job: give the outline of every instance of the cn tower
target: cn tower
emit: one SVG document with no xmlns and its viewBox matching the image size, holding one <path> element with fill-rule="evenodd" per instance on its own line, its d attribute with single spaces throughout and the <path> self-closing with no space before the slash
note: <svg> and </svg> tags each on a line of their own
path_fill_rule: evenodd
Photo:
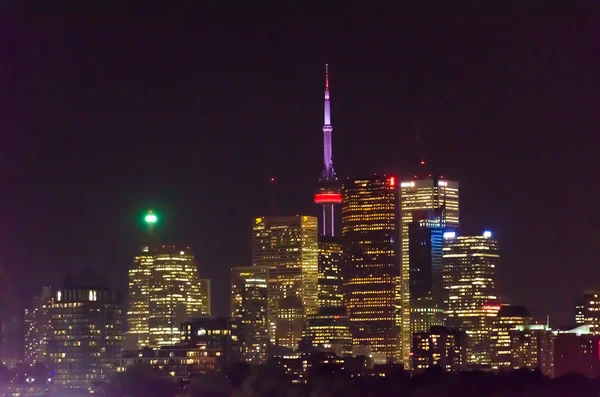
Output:
<svg viewBox="0 0 600 397">
<path fill-rule="evenodd" d="M 335 224 L 335 206 L 342 203 L 341 185 L 337 178 L 333 167 L 332 152 L 332 134 L 333 128 L 331 124 L 328 64 L 325 64 L 325 84 L 324 107 L 324 124 L 322 128 L 324 143 L 324 167 L 315 192 L 314 202 L 322 206 L 322 213 L 321 234 L 324 236 L 330 236 L 334 237 L 336 235 Z"/>
</svg>

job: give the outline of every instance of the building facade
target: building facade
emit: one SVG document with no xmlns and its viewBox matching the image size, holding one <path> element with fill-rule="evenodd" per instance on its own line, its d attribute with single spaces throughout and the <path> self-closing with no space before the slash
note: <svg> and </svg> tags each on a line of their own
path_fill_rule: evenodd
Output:
<svg viewBox="0 0 600 397">
<path fill-rule="evenodd" d="M 549 329 L 547 325 L 538 324 L 534 325 L 519 325 L 514 329 L 510 331 L 512 358 L 512 369 L 526 368 L 532 370 L 538 369 L 546 376 L 551 378 L 554 377 L 554 346 L 555 334 Z"/>
<path fill-rule="evenodd" d="M 400 344 L 402 360 L 406 367 L 411 365 L 410 355 L 412 340 L 411 312 L 416 312 L 419 319 L 420 307 L 411 308 L 411 285 L 410 281 L 411 275 L 410 267 L 411 263 L 410 240 L 410 226 L 413 222 L 418 221 L 423 211 L 439 211 L 436 220 L 441 228 L 459 228 L 459 187 L 458 182 L 445 180 L 440 178 L 430 178 L 401 181 L 400 186 L 400 212 L 401 216 L 399 224 L 401 243 L 400 249 L 401 269 L 401 313 L 400 317 L 401 329 L 401 339 Z"/>
<path fill-rule="evenodd" d="M 399 268 L 397 260 L 397 240 L 398 195 L 394 177 L 376 176 L 368 178 L 348 179 L 343 186 L 342 219 L 342 232 L 344 247 L 344 268 L 343 275 L 346 306 L 354 348 L 364 351 L 369 350 L 377 362 L 384 362 L 396 359 L 398 355 L 398 338 L 397 317 L 399 309 L 398 283 L 399 279 Z"/>
<path fill-rule="evenodd" d="M 318 243 L 319 249 L 319 254 L 318 297 L 318 308 L 329 307 L 344 307 L 342 267 L 342 258 L 343 252 L 341 239 L 333 237 L 321 236 Z"/>
<path fill-rule="evenodd" d="M 211 288 L 211 279 L 200 279 L 200 292 L 201 300 L 200 313 L 203 315 L 211 316 L 212 314 Z"/>
<path fill-rule="evenodd" d="M 498 242 L 493 237 L 491 232 L 487 231 L 479 236 L 458 236 L 452 230 L 444 233 L 443 262 L 443 282 L 446 325 L 452 329 L 458 329 L 466 332 L 468 339 L 468 350 L 467 361 L 470 366 L 486 368 L 490 367 L 489 342 L 489 334 L 492 320 L 497 314 L 500 307 L 496 293 L 496 271 L 500 257 Z"/>
<path fill-rule="evenodd" d="M 496 316 L 492 321 L 492 326 L 489 333 L 490 345 L 490 356 L 491 368 L 495 370 L 506 368 L 513 368 L 513 361 L 514 355 L 512 342 L 511 331 L 516 329 L 517 326 L 527 326 L 536 324 L 536 319 L 532 317 L 528 309 L 524 306 L 506 305 L 502 305 Z"/>
<path fill-rule="evenodd" d="M 594 334 L 600 334 L 600 292 L 594 291 L 585 291 L 582 295 L 575 303 L 575 318 L 576 324 L 583 325 L 590 325 L 590 331 Z"/>
<path fill-rule="evenodd" d="M 434 326 L 427 332 L 419 332 L 413 334 L 413 339 L 412 358 L 413 362 L 412 367 L 417 373 L 434 366 L 438 366 L 449 372 L 457 372 L 465 369 L 466 365 L 467 351 L 466 347 L 467 343 L 466 336 L 464 332 L 456 330 L 449 330 L 442 326 Z"/>
<path fill-rule="evenodd" d="M 268 286 L 269 302 L 268 306 L 269 336 L 272 343 L 281 347 L 293 350 L 297 349 L 305 319 L 309 316 L 316 314 L 318 309 L 318 222 L 316 217 L 306 216 L 292 216 L 290 217 L 268 217 L 256 218 L 253 227 L 252 245 L 254 266 L 266 266 L 269 270 Z"/>
<path fill-rule="evenodd" d="M 25 362 L 33 364 L 40 362 L 46 364 L 48 357 L 48 345 L 52 330 L 51 325 L 51 314 L 50 312 L 53 300 L 52 288 L 48 287 L 44 287 L 41 293 L 34 297 L 31 307 L 25 310 L 25 354 L 24 356 Z"/>
<path fill-rule="evenodd" d="M 209 297 L 203 293 L 193 252 L 188 247 L 180 248 L 173 245 L 165 245 L 154 247 L 143 247 L 135 258 L 132 266 L 129 271 L 128 303 L 127 321 L 128 329 L 126 340 L 127 350 L 138 350 L 144 347 L 157 348 L 161 346 L 175 345 L 180 339 L 180 324 L 196 316 L 208 314 Z"/>
<path fill-rule="evenodd" d="M 243 358 L 243 333 L 240 321 L 238 319 L 225 317 L 201 317 L 181 324 L 181 345 L 197 346 L 206 351 L 216 351 L 215 356 L 219 358 L 217 363 L 220 370 L 230 363 L 237 362 Z"/>
<path fill-rule="evenodd" d="M 556 332 L 554 343 L 554 376 L 559 377 L 569 374 L 578 374 L 590 378 L 596 378 L 600 377 L 600 335 L 592 333 L 591 326 L 586 324 L 574 328 L 560 329 Z"/>
<path fill-rule="evenodd" d="M 2 321 L 1 328 L 0 357 L 3 364 L 9 368 L 13 368 L 18 364 L 23 361 L 24 355 L 24 319 L 22 315 L 9 316 Z"/>
<path fill-rule="evenodd" d="M 231 316 L 241 323 L 243 338 L 243 355 L 246 362 L 253 364 L 259 364 L 265 362 L 268 357 L 269 340 L 268 335 L 268 322 L 267 318 L 268 308 L 268 266 L 252 266 L 250 267 L 235 267 L 231 269 Z"/>
<path fill-rule="evenodd" d="M 308 319 L 306 326 L 302 333 L 304 346 L 304 351 L 321 352 L 330 352 L 335 354 L 340 357 L 348 356 L 352 354 L 352 336 L 350 332 L 349 322 L 345 315 L 345 309 L 337 307 L 325 307 L 320 309 L 318 315 L 312 316 Z"/>
<path fill-rule="evenodd" d="M 435 212 L 427 211 L 420 215 L 412 214 L 415 219 L 409 226 L 410 277 L 409 281 L 410 301 L 410 318 L 411 334 L 428 332 L 431 327 L 444 325 L 444 304 L 442 283 L 443 231 L 439 218 Z"/>
<path fill-rule="evenodd" d="M 97 381 L 105 380 L 116 371 L 121 350 L 121 309 L 119 296 L 116 291 L 99 288 L 84 288 L 66 287 L 55 290 L 51 310 L 51 323 L 52 333 L 48 346 L 51 367 L 55 373 L 54 383 L 64 387 L 88 389 Z"/>
</svg>

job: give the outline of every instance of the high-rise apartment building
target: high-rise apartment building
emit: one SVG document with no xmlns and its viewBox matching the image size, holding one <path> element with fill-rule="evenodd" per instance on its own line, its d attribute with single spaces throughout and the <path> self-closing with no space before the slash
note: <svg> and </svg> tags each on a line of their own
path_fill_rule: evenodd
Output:
<svg viewBox="0 0 600 397">
<path fill-rule="evenodd" d="M 583 325 L 585 324 L 590 325 L 590 332 L 594 334 L 600 334 L 600 292 L 596 291 L 586 291 L 575 303 L 575 320 L 577 324 Z"/>
<path fill-rule="evenodd" d="M 50 312 L 53 300 L 52 288 L 48 287 L 44 287 L 41 293 L 34 297 L 31 307 L 25 310 L 25 354 L 24 358 L 27 363 L 34 364 L 39 362 L 44 363 L 48 360 L 48 345 L 52 330 L 51 323 L 51 314 Z"/>
<path fill-rule="evenodd" d="M 512 368 L 514 355 L 512 347 L 511 331 L 516 329 L 517 326 L 532 325 L 536 324 L 536 319 L 532 317 L 528 309 L 524 306 L 506 305 L 502 305 L 496 316 L 492 321 L 492 326 L 489 333 L 490 345 L 490 360 L 492 369 Z"/>
<path fill-rule="evenodd" d="M 457 236 L 456 232 L 448 231 L 444 233 L 443 262 L 443 281 L 446 323 L 449 328 L 462 330 L 466 332 L 468 337 L 468 353 L 467 360 L 470 365 L 477 366 L 489 367 L 490 363 L 489 346 L 489 335 L 492 319 L 496 316 L 500 306 L 497 299 L 495 282 L 496 276 L 496 271 L 500 257 L 498 243 L 493 237 L 491 232 L 485 231 L 481 236 Z"/>
<path fill-rule="evenodd" d="M 194 255 L 189 247 L 179 248 L 173 245 L 164 245 L 156 247 L 143 247 L 139 253 L 135 256 L 133 264 L 129 271 L 129 281 L 127 323 L 128 327 L 127 340 L 127 349 L 136 350 L 146 347 L 156 348 L 173 345 L 180 341 L 180 324 L 196 316 L 203 315 L 208 315 L 207 309 L 209 297 L 203 294 Z"/>
<path fill-rule="evenodd" d="M 61 386 L 88 389 L 97 381 L 105 380 L 113 374 L 116 368 L 121 350 L 121 310 L 119 297 L 116 291 L 103 288 L 78 287 L 74 285 L 65 285 L 65 287 L 56 290 L 53 299 L 51 310 L 51 321 L 52 333 L 48 346 L 50 365 L 55 372 L 54 383 Z"/>
<path fill-rule="evenodd" d="M 292 216 L 288 217 L 266 217 L 256 218 L 253 227 L 252 245 L 253 249 L 253 266 L 266 266 L 269 270 L 268 288 L 269 300 L 269 336 L 272 343 L 288 349 L 297 349 L 301 336 L 304 319 L 317 313 L 318 307 L 318 231 L 317 218 L 309 216 Z"/>
<path fill-rule="evenodd" d="M 398 348 L 397 314 L 399 309 L 397 286 L 399 272 L 396 243 L 398 239 L 397 228 L 397 204 L 398 196 L 394 177 L 374 176 L 375 177 L 348 179 L 343 185 L 342 219 L 342 233 L 344 245 L 344 270 L 343 274 L 347 314 L 355 348 L 370 349 L 375 361 L 383 362 L 397 358 Z"/>
<path fill-rule="evenodd" d="M 459 224 L 459 182 L 446 180 L 439 178 L 405 180 L 400 183 L 400 231 L 401 245 L 400 249 L 401 269 L 400 275 L 401 279 L 401 342 L 401 358 L 406 367 L 411 365 L 410 355 L 413 327 L 411 327 L 411 313 L 420 311 L 421 307 L 412 308 L 410 292 L 411 288 L 410 280 L 411 276 L 410 266 L 411 262 L 410 241 L 410 225 L 422 219 L 416 219 L 425 211 L 432 211 L 437 210 L 439 216 L 436 220 L 441 228 L 457 228 Z"/>
<path fill-rule="evenodd" d="M 243 338 L 242 351 L 245 361 L 254 364 L 261 364 L 267 359 L 269 345 L 267 316 L 268 310 L 268 266 L 251 266 L 249 267 L 235 267 L 231 269 L 231 316 L 239 321 L 241 325 Z"/>
</svg>

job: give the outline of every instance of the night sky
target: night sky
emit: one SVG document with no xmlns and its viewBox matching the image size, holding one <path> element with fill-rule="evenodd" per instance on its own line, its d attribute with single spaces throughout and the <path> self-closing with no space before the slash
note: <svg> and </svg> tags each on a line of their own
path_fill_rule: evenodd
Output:
<svg viewBox="0 0 600 397">
<path fill-rule="evenodd" d="M 280 214 L 318 214 L 311 196 L 321 169 L 324 62 L 330 63 L 335 168 L 341 177 L 389 173 L 410 177 L 419 156 L 415 137 L 419 131 L 432 169 L 460 182 L 462 233 L 480 233 L 485 227 L 495 231 L 503 251 L 498 283 L 503 297 L 514 304 L 525 304 L 538 316 L 550 314 L 553 325 L 573 322 L 573 301 L 583 289 L 600 286 L 598 251 L 600 172 L 598 161 L 600 113 L 600 24 L 593 17 L 535 17 L 526 14 L 510 15 L 382 13 L 323 17 L 287 14 L 208 14 L 147 17 L 69 14 L 29 18 L 14 16 L 0 22 L 0 260 L 4 313 L 26 303 L 45 284 L 56 284 L 65 273 L 89 268 L 97 270 L 115 287 L 124 288 L 128 269 L 141 237 L 140 213 L 152 206 L 164 216 L 161 231 L 164 241 L 188 244 L 195 249 L 201 277 L 213 279 L 213 312 L 227 315 L 230 267 L 251 265 L 251 220 L 270 211 L 268 178 L 278 177 L 277 209 Z"/>
</svg>

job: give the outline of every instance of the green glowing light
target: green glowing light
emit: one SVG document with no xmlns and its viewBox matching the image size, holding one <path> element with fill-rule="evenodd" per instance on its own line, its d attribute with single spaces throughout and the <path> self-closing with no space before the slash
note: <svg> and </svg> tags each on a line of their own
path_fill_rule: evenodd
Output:
<svg viewBox="0 0 600 397">
<path fill-rule="evenodd" d="M 148 223 L 153 224 L 151 223 L 156 223 L 158 219 L 156 215 L 151 213 L 150 213 L 145 216 L 145 222 Z"/>
</svg>

